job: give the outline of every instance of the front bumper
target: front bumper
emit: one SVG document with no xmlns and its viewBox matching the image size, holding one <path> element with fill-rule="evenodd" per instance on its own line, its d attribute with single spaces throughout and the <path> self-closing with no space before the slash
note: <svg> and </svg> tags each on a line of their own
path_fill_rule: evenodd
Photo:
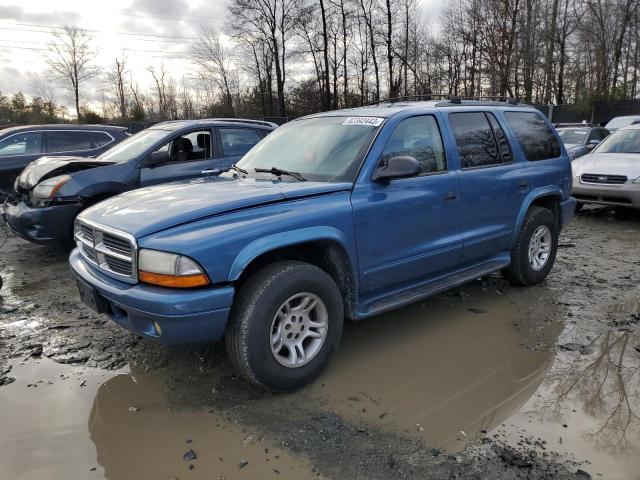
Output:
<svg viewBox="0 0 640 480">
<path fill-rule="evenodd" d="M 81 281 L 93 287 L 108 304 L 108 316 L 118 324 L 136 334 L 164 344 L 172 344 L 219 341 L 224 333 L 234 295 L 234 288 L 230 286 L 223 287 L 182 290 L 158 287 L 142 284 L 133 285 L 116 280 L 101 273 L 86 263 L 76 248 L 70 254 L 69 261 L 72 273 Z"/>
<path fill-rule="evenodd" d="M 590 203 L 606 205 L 622 206 L 626 206 L 640 209 L 640 184 L 634 184 L 631 179 L 624 184 L 620 185 L 595 184 L 583 183 L 579 178 L 575 178 L 573 186 L 573 195 L 580 203 Z"/>
<path fill-rule="evenodd" d="M 33 208 L 22 201 L 15 204 L 6 204 L 3 215 L 5 220 L 13 232 L 22 238 L 34 243 L 49 244 L 69 241 L 72 237 L 74 219 L 82 209 L 82 204 L 69 204 L 38 208 Z"/>
</svg>

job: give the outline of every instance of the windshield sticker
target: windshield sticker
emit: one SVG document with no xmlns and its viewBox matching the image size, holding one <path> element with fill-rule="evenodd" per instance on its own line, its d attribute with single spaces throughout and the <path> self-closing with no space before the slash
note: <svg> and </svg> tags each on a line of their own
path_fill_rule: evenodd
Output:
<svg viewBox="0 0 640 480">
<path fill-rule="evenodd" d="M 343 123 L 343 125 L 359 125 L 379 127 L 383 123 L 384 119 L 377 117 L 348 117 Z"/>
</svg>

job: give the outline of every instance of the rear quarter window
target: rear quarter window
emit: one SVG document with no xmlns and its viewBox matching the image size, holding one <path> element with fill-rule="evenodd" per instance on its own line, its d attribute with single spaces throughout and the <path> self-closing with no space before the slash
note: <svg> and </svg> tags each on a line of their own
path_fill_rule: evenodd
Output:
<svg viewBox="0 0 640 480">
<path fill-rule="evenodd" d="M 530 161 L 536 161 L 560 157 L 561 152 L 559 144 L 554 134 L 545 121 L 540 115 L 532 112 L 505 112 L 505 117 L 511 128 L 513 130 L 524 153 L 526 158 Z"/>
</svg>

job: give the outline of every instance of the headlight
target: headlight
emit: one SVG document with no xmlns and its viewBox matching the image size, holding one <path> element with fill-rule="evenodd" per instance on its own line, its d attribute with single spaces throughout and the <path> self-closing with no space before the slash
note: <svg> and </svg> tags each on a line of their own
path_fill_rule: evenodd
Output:
<svg viewBox="0 0 640 480">
<path fill-rule="evenodd" d="M 32 195 L 37 199 L 43 200 L 48 199 L 52 199 L 61 187 L 72 178 L 68 175 L 62 175 L 53 177 L 43 181 L 36 185 L 36 186 L 33 190 Z"/>
<path fill-rule="evenodd" d="M 179 288 L 188 288 L 204 286 L 211 283 L 207 275 L 197 263 L 188 257 L 177 254 L 147 249 L 140 249 L 138 257 L 138 276 L 139 280 L 146 283 L 168 287 Z"/>
</svg>

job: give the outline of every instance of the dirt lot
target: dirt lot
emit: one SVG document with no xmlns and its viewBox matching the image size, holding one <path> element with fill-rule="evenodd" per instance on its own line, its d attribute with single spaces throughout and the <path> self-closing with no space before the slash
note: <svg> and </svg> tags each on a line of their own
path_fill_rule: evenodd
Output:
<svg viewBox="0 0 640 480">
<path fill-rule="evenodd" d="M 561 238 L 561 247 L 553 273 L 543 285 L 528 289 L 511 288 L 498 274 L 393 313 L 345 326 L 344 340 L 328 371 L 314 384 L 294 394 L 271 395 L 247 386 L 234 375 L 220 346 L 160 347 L 133 336 L 80 305 L 66 262 L 67 253 L 30 245 L 11 236 L 0 252 L 0 273 L 5 281 L 0 308 L 0 465 L 3 479 L 167 479 L 265 479 L 269 478 L 392 479 L 598 478 L 639 479 L 640 472 L 640 214 L 594 207 L 581 213 Z"/>
</svg>

